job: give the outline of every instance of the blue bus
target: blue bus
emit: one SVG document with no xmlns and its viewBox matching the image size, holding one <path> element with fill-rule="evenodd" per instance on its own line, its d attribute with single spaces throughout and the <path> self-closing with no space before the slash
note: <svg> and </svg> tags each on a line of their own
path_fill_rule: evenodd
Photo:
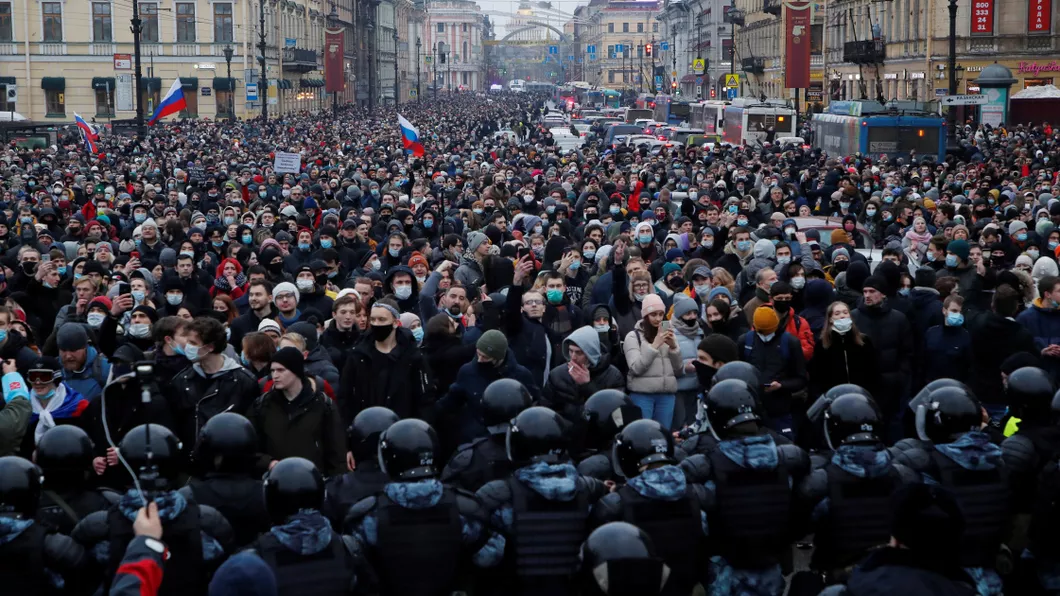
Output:
<svg viewBox="0 0 1060 596">
<path fill-rule="evenodd" d="M 837 101 L 830 104 L 828 113 L 814 114 L 811 121 L 812 145 L 833 157 L 843 157 L 859 153 L 875 157 L 886 155 L 891 159 L 909 156 L 910 151 L 915 151 L 918 156 L 932 156 L 939 161 L 945 158 L 946 140 L 945 120 L 937 115 L 918 109 L 904 110 L 902 106 L 891 104 L 884 106 L 874 101 Z"/>
<path fill-rule="evenodd" d="M 656 95 L 655 100 L 654 113 L 653 118 L 657 121 L 675 125 L 686 124 L 690 123 L 691 113 L 691 107 L 688 102 L 675 100 L 671 95 Z"/>
</svg>

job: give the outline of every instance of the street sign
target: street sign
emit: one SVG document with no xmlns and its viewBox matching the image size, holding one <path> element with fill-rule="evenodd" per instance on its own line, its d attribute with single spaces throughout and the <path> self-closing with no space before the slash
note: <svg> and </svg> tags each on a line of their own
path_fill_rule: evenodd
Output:
<svg viewBox="0 0 1060 596">
<path fill-rule="evenodd" d="M 285 47 L 288 48 L 295 48 L 297 44 L 297 39 L 295 38 L 285 38 Z"/>
<path fill-rule="evenodd" d="M 558 46 L 552 45 L 548 47 L 548 53 L 551 54 L 558 54 Z"/>
<path fill-rule="evenodd" d="M 984 94 L 977 94 L 975 95 L 956 95 L 946 96 L 941 99 L 942 105 L 948 106 L 971 105 L 986 105 L 988 102 L 988 97 Z"/>
<path fill-rule="evenodd" d="M 698 86 L 702 86 L 704 81 L 704 77 L 700 76 L 697 76 L 695 80 L 696 85 Z"/>
<path fill-rule="evenodd" d="M 695 58 L 692 63 L 692 67 L 693 71 L 697 74 L 703 74 L 705 67 L 705 60 L 701 58 Z"/>
<path fill-rule="evenodd" d="M 737 96 L 737 89 L 735 88 L 729 88 L 727 91 L 727 95 L 729 100 L 735 99 Z"/>
<path fill-rule="evenodd" d="M 573 55 L 569 55 L 567 60 L 572 62 L 575 60 L 575 56 Z"/>
<path fill-rule="evenodd" d="M 668 51 L 669 49 L 669 44 L 667 41 L 664 41 L 660 42 L 659 46 L 662 51 Z"/>
<path fill-rule="evenodd" d="M 210 87 L 201 87 L 200 90 L 202 96 L 211 96 L 212 94 L 212 88 Z"/>
<path fill-rule="evenodd" d="M 617 44 L 613 47 L 615 47 L 615 52 L 618 53 L 624 52 L 624 45 L 622 44 Z"/>
<path fill-rule="evenodd" d="M 427 65 L 431 64 L 433 60 L 432 56 L 428 56 L 425 56 L 425 61 Z"/>
<path fill-rule="evenodd" d="M 739 87 L 739 74 L 725 74 L 725 86 L 730 89 L 735 89 Z"/>
<path fill-rule="evenodd" d="M 246 101 L 249 102 L 254 102 L 258 100 L 258 85 L 255 83 L 249 83 L 245 85 Z"/>
<path fill-rule="evenodd" d="M 586 46 L 586 53 L 591 54 L 595 54 L 596 52 L 596 46 L 591 44 L 590 44 Z"/>
<path fill-rule="evenodd" d="M 416 89 L 410 89 L 409 92 L 409 96 L 413 98 L 417 97 L 417 93 Z"/>
<path fill-rule="evenodd" d="M 132 70 L 132 54 L 114 54 L 113 57 L 114 70 Z"/>
<path fill-rule="evenodd" d="M 655 85 L 658 87 L 662 85 L 663 81 L 663 77 L 661 76 L 655 76 Z"/>
</svg>

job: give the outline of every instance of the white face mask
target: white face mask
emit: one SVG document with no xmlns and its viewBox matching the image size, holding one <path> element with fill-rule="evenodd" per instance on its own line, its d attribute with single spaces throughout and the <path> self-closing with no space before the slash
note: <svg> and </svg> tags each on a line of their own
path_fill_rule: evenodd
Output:
<svg viewBox="0 0 1060 596">
<path fill-rule="evenodd" d="M 774 333 L 766 334 L 759 333 L 757 334 L 763 342 L 768 342 L 772 340 L 775 336 L 775 331 Z"/>
<path fill-rule="evenodd" d="M 598 333 L 606 333 L 610 331 L 610 324 L 594 324 L 593 327 Z"/>
<path fill-rule="evenodd" d="M 300 279 L 296 281 L 296 285 L 299 291 L 306 292 L 312 290 L 315 282 L 312 280 Z"/>
<path fill-rule="evenodd" d="M 129 335 L 136 338 L 145 338 L 149 336 L 151 331 L 149 324 L 144 324 L 141 323 L 137 324 L 131 324 L 129 327 Z"/>
<path fill-rule="evenodd" d="M 99 328 L 105 320 L 106 316 L 105 314 L 96 312 L 92 312 L 94 313 L 89 313 L 86 317 L 86 321 L 89 326 L 93 328 Z"/>
<path fill-rule="evenodd" d="M 851 330 L 853 323 L 852 319 L 848 317 L 848 318 L 833 319 L 832 323 L 832 327 L 835 331 L 841 335 L 844 335 Z"/>
<path fill-rule="evenodd" d="M 404 286 L 396 286 L 394 289 L 395 296 L 400 300 L 408 299 L 411 295 L 412 291 L 412 287 L 403 285 Z"/>
</svg>

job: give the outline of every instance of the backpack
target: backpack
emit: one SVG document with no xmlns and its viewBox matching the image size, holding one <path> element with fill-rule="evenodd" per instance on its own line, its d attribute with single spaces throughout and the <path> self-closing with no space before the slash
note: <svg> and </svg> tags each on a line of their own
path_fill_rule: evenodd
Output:
<svg viewBox="0 0 1060 596">
<path fill-rule="evenodd" d="M 747 332 L 745 336 L 744 355 L 745 358 L 749 358 L 752 351 L 754 338 L 757 334 L 752 330 Z M 789 358 L 790 353 L 789 342 L 784 339 L 785 336 L 794 337 L 785 331 L 781 336 L 780 349 L 782 357 L 786 362 Z"/>
</svg>

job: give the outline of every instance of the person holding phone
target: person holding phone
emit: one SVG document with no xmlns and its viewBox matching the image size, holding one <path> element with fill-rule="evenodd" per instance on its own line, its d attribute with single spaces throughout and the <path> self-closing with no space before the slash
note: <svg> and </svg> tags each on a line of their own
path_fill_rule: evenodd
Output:
<svg viewBox="0 0 1060 596">
<path fill-rule="evenodd" d="M 633 330 L 627 334 L 623 344 L 628 367 L 627 385 L 631 399 L 641 409 L 644 418 L 655 420 L 668 429 L 672 426 L 678 377 L 683 367 L 681 353 L 674 333 L 665 317 L 666 308 L 661 298 L 653 293 L 645 296 L 641 305 L 641 320 L 637 322 Z"/>
</svg>

